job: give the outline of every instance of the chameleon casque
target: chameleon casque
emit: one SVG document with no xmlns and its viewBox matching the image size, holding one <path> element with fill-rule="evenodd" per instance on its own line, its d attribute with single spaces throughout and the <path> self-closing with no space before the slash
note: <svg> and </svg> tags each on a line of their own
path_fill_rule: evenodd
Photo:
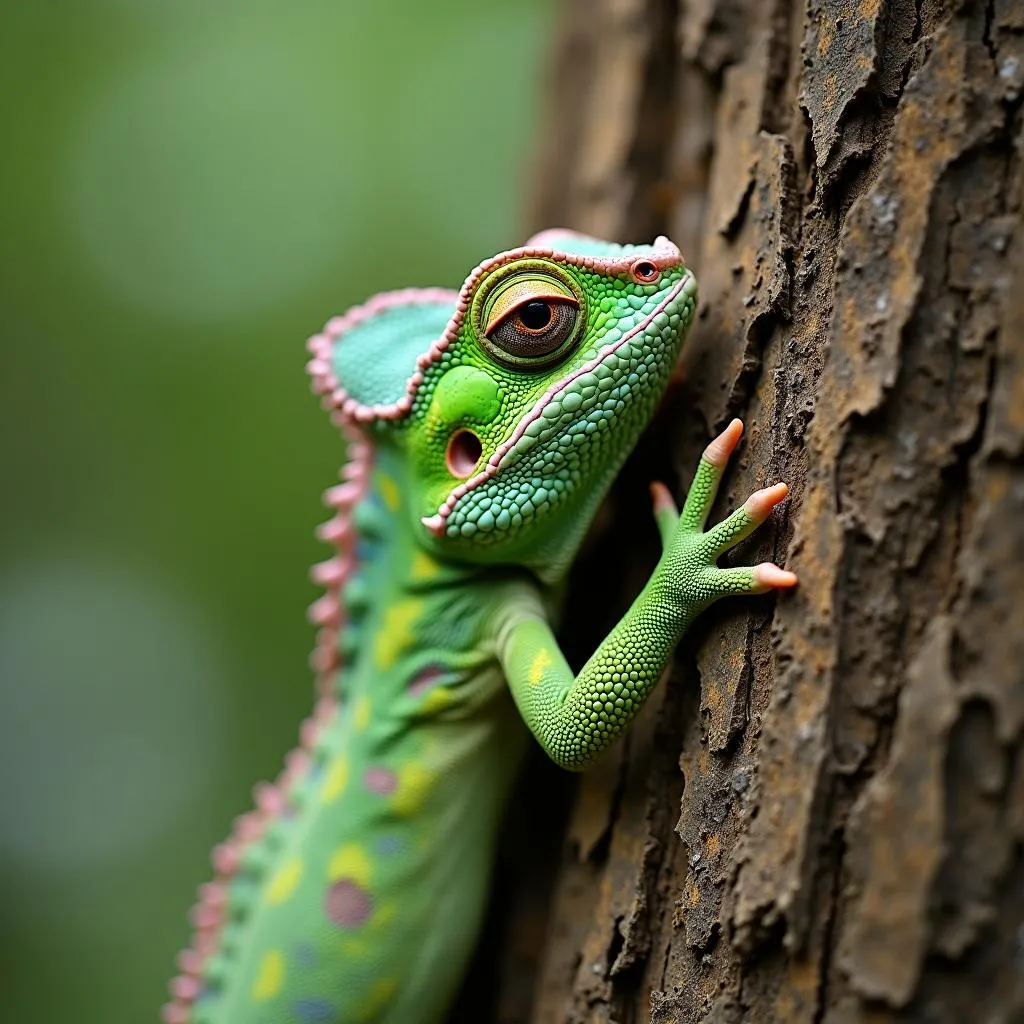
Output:
<svg viewBox="0 0 1024 1024">
<path fill-rule="evenodd" d="M 318 531 L 337 553 L 312 571 L 327 592 L 310 609 L 318 633 L 319 698 L 278 781 L 255 789 L 256 809 L 237 819 L 232 836 L 212 853 L 216 879 L 200 888 L 191 949 L 182 952 L 163 1017 L 170 1024 L 437 1024 L 455 993 L 481 921 L 500 816 L 530 732 L 564 768 L 585 769 L 623 732 L 645 701 L 691 620 L 718 598 L 792 586 L 797 578 L 773 565 L 721 569 L 715 560 L 755 529 L 786 494 L 785 483 L 756 492 L 723 522 L 703 532 L 721 475 L 743 429 L 737 419 L 706 449 L 681 515 L 663 484 L 651 485 L 664 553 L 640 595 L 577 676 L 568 666 L 553 633 L 568 568 L 600 502 L 658 403 L 695 312 L 697 285 L 675 245 L 662 236 L 651 246 L 618 245 L 555 229 L 480 264 L 459 290 L 410 289 L 384 293 L 332 320 L 309 343 L 313 388 L 348 441 L 348 460 L 325 500 L 338 513 Z"/>
</svg>

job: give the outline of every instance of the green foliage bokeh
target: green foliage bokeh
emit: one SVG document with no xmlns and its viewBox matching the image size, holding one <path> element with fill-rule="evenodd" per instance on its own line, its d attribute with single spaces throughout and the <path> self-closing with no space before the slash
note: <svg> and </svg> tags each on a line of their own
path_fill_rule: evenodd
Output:
<svg viewBox="0 0 1024 1024">
<path fill-rule="evenodd" d="M 249 805 L 252 782 L 275 774 L 312 699 L 305 660 L 313 640 L 303 609 L 316 596 L 305 568 L 328 553 L 313 540 L 321 490 L 333 482 L 341 446 L 304 380 L 304 340 L 330 316 L 377 290 L 408 285 L 456 285 L 479 259 L 516 243 L 550 13 L 548 2 L 277 0 L 49 0 L 5 5 L 0 32 L 0 433 L 3 455 L 0 514 L 0 768 L 6 799 L 0 821 L 0 907 L 5 1023 L 155 1021 L 196 884 L 207 876 L 209 849 Z"/>
</svg>

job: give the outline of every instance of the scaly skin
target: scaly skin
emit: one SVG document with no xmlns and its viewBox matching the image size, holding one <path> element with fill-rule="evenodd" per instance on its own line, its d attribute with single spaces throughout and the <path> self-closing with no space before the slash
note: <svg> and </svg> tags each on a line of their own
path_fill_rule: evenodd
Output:
<svg viewBox="0 0 1024 1024">
<path fill-rule="evenodd" d="M 458 294 L 435 289 L 387 293 L 333 321 L 311 341 L 313 385 L 350 441 L 350 460 L 325 500 L 339 512 L 320 532 L 338 554 L 313 570 L 328 592 L 310 611 L 320 630 L 315 661 L 322 695 L 279 781 L 256 789 L 257 810 L 237 820 L 234 835 L 214 852 L 215 880 L 200 889 L 194 946 L 182 954 L 164 1019 L 173 1024 L 435 1024 L 443 1019 L 470 953 L 484 904 L 497 825 L 530 730 L 555 761 L 572 770 L 586 767 L 629 726 L 691 620 L 719 597 L 791 586 L 796 578 L 773 565 L 719 570 L 715 560 L 763 522 L 787 491 L 783 483 L 756 493 L 723 523 L 703 532 L 722 472 L 743 431 L 737 419 L 706 450 L 681 516 L 663 484 L 651 487 L 664 552 L 645 588 L 577 677 L 571 672 L 552 632 L 566 571 L 601 499 L 661 396 L 695 309 L 696 286 L 675 246 L 661 238 L 651 247 L 621 247 L 559 230 L 481 264 Z"/>
</svg>

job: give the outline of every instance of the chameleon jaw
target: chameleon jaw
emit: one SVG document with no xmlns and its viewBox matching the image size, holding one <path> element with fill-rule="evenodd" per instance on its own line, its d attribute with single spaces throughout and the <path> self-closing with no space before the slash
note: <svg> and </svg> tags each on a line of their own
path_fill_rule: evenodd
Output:
<svg viewBox="0 0 1024 1024">
<path fill-rule="evenodd" d="M 511 436 L 497 448 L 485 465 L 476 475 L 454 487 L 435 514 L 421 519 L 422 525 L 436 537 L 446 536 L 446 523 L 457 502 L 470 491 L 477 488 L 497 474 L 506 456 L 513 451 L 532 423 L 541 417 L 545 408 L 578 378 L 593 371 L 610 355 L 614 353 L 648 328 L 654 320 L 672 304 L 688 286 L 693 287 L 694 275 L 688 270 L 657 307 L 637 325 L 612 345 L 601 352 L 589 362 L 575 371 L 568 377 L 551 386 L 519 423 Z"/>
</svg>

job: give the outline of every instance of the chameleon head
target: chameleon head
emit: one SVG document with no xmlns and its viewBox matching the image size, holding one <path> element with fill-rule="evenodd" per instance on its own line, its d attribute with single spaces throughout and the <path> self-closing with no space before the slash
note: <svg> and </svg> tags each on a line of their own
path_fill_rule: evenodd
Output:
<svg viewBox="0 0 1024 1024">
<path fill-rule="evenodd" d="M 604 493 L 657 406 L 695 312 L 696 284 L 677 247 L 664 237 L 647 246 L 620 246 L 564 231 L 546 231 L 523 246 L 485 261 L 472 273 L 458 294 L 436 292 L 433 315 L 451 314 L 439 336 L 420 349 L 412 376 L 405 381 L 405 393 L 388 405 L 355 401 L 347 389 L 332 387 L 333 402 L 349 419 L 375 423 L 383 441 L 388 434 L 407 452 L 409 513 L 426 546 L 447 557 L 473 562 L 526 564 L 544 578 L 555 579 L 566 569 Z M 348 367 L 337 356 L 344 344 L 335 347 L 332 366 L 341 382 L 358 375 L 353 349 Z"/>
</svg>

